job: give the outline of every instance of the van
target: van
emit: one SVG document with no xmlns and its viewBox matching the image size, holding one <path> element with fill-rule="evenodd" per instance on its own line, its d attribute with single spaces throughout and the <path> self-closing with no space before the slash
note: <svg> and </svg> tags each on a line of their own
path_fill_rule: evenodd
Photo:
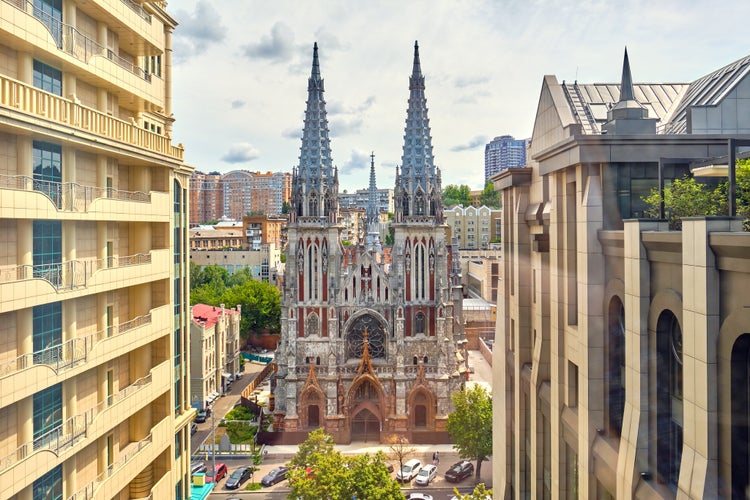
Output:
<svg viewBox="0 0 750 500">
<path fill-rule="evenodd" d="M 416 459 L 411 459 L 404 463 L 401 470 L 397 472 L 396 477 L 397 481 L 405 482 L 409 482 L 419 473 L 422 468 L 421 460 Z"/>
</svg>

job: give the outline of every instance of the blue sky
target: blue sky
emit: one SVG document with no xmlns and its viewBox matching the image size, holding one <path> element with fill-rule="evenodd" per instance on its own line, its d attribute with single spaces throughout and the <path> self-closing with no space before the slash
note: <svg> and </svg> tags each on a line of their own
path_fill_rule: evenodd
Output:
<svg viewBox="0 0 750 500">
<path fill-rule="evenodd" d="M 442 169 L 442 184 L 466 184 L 477 190 L 483 185 L 484 144 L 494 136 L 509 134 L 519 138 L 530 137 L 543 75 L 554 74 L 560 80 L 587 82 L 619 82 L 623 51 L 627 44 L 634 82 L 689 82 L 750 53 L 746 38 L 750 4 L 747 0 L 711 1 L 432 0 L 400 1 L 319 0 L 315 2 L 282 0 L 182 0 L 170 2 L 168 10 L 180 23 L 174 35 L 174 141 L 184 143 L 186 162 L 202 171 L 245 169 L 256 171 L 291 171 L 298 160 L 313 42 L 319 43 L 334 163 L 339 167 L 341 188 L 351 190 L 368 187 L 370 151 L 375 151 L 378 187 L 392 187 L 396 165 L 401 161 L 402 146 L 414 41 L 419 41 L 436 165 Z"/>
</svg>

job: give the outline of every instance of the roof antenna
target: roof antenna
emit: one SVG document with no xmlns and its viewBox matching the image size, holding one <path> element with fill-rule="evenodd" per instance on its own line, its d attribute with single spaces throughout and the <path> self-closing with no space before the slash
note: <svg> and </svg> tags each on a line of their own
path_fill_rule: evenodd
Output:
<svg viewBox="0 0 750 500">
<path fill-rule="evenodd" d="M 578 70 L 578 66 L 576 67 L 575 78 L 575 82 L 577 83 Z"/>
</svg>

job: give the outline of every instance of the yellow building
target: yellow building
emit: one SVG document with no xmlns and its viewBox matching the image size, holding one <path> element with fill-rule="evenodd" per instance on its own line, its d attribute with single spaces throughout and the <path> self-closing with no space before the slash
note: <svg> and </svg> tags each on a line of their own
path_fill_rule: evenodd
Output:
<svg viewBox="0 0 750 500">
<path fill-rule="evenodd" d="M 443 211 L 445 222 L 448 226 L 448 239 L 457 238 L 460 249 L 487 249 L 492 241 L 496 240 L 499 236 L 502 210 L 492 209 L 484 205 L 479 207 L 458 205 Z"/>
<path fill-rule="evenodd" d="M 189 424 L 195 412 L 190 408 L 188 359 L 189 329 L 187 250 L 187 194 L 191 169 L 184 165 L 182 147 L 172 145 L 171 40 L 176 21 L 165 11 L 166 2 L 117 0 L 13 0 L 0 3 L 0 287 L 0 498 L 24 499 L 141 498 L 187 498 L 189 493 Z"/>
</svg>

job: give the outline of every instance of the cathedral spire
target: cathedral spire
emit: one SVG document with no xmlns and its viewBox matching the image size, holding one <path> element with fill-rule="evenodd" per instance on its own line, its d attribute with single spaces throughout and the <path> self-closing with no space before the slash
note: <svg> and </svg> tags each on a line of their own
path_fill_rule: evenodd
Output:
<svg viewBox="0 0 750 500">
<path fill-rule="evenodd" d="M 397 172 L 394 194 L 397 202 L 396 210 L 397 220 L 403 220 L 403 217 L 413 215 L 438 217 L 438 212 L 442 212 L 440 180 L 434 162 L 425 91 L 425 79 L 422 73 L 418 42 L 415 41 L 412 73 L 409 79 L 409 95 L 400 176 Z"/>
<path fill-rule="evenodd" d="M 292 194 L 294 208 L 292 222 L 301 216 L 330 218 L 330 222 L 335 222 L 338 202 L 338 179 L 332 163 L 328 124 L 324 96 L 324 81 L 321 75 L 317 42 L 313 48 L 313 56 L 311 73 L 308 79 L 308 91 L 298 169 L 293 179 Z"/>
<path fill-rule="evenodd" d="M 632 79 L 628 55 L 626 46 L 624 54 L 624 59 L 622 72 L 621 85 L 620 101 L 634 100 L 634 95 Z"/>
<path fill-rule="evenodd" d="M 366 211 L 367 229 L 367 239 L 366 241 L 368 250 L 373 250 L 380 253 L 382 249 L 379 237 L 379 213 L 380 213 L 376 183 L 374 157 L 374 151 L 371 155 L 370 181 L 368 195 L 368 202 Z"/>
</svg>

